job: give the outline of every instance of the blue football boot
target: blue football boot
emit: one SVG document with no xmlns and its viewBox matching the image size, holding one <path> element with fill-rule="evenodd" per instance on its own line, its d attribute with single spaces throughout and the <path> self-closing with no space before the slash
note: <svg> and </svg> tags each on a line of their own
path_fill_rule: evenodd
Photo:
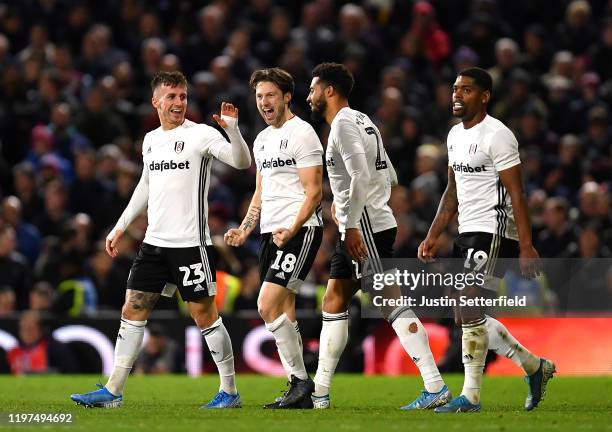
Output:
<svg viewBox="0 0 612 432">
<path fill-rule="evenodd" d="M 110 393 L 107 388 L 100 384 L 95 384 L 99 389 L 92 392 L 81 394 L 73 394 L 69 397 L 77 404 L 90 408 L 94 407 L 97 408 L 117 408 L 122 406 L 122 395 L 117 396 Z"/>
<path fill-rule="evenodd" d="M 402 410 L 419 410 L 432 409 L 446 404 L 451 401 L 452 397 L 451 393 L 445 384 L 440 391 L 436 393 L 432 393 L 422 390 L 420 396 L 411 403 L 407 405 L 400 408 Z"/>
<path fill-rule="evenodd" d="M 481 408 L 480 403 L 476 404 L 472 404 L 465 395 L 461 395 L 442 406 L 435 408 L 434 413 L 449 413 L 472 412 L 479 412 Z"/>
</svg>

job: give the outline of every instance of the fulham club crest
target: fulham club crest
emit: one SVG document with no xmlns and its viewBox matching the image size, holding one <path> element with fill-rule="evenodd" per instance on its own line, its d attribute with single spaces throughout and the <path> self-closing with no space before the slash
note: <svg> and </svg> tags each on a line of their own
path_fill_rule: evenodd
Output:
<svg viewBox="0 0 612 432">
<path fill-rule="evenodd" d="M 280 150 L 283 150 L 287 149 L 288 140 L 287 139 L 283 139 L 282 141 L 281 139 L 280 146 Z"/>
<path fill-rule="evenodd" d="M 469 146 L 469 154 L 474 155 L 475 155 L 477 150 L 478 144 L 474 143 Z"/>
<path fill-rule="evenodd" d="M 176 141 L 175 144 L 174 149 L 177 154 L 182 152 L 182 151 L 184 147 L 184 141 Z"/>
</svg>

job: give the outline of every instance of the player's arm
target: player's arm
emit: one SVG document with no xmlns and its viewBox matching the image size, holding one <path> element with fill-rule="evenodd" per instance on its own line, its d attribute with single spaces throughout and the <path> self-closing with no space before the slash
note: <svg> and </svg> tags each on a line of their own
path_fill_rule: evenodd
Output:
<svg viewBox="0 0 612 432">
<path fill-rule="evenodd" d="M 249 149 L 241 134 L 238 124 L 238 109 L 231 104 L 226 102 L 222 102 L 221 107 L 220 116 L 214 113 L 213 118 L 225 131 L 230 141 L 230 145 L 212 146 L 211 151 L 217 159 L 237 169 L 245 169 L 251 166 L 251 157 Z M 216 147 L 218 149 L 212 151 Z"/>
<path fill-rule="evenodd" d="M 387 161 L 388 172 L 389 176 L 390 182 L 391 187 L 396 187 L 399 183 L 396 171 L 390 159 L 387 154 L 386 162 Z"/>
<path fill-rule="evenodd" d="M 298 168 L 298 175 L 305 192 L 304 200 L 297 213 L 296 218 L 293 224 L 289 229 L 283 228 L 278 228 L 273 231 L 273 240 L 277 247 L 281 248 L 292 238 L 293 238 L 302 227 L 310 218 L 321 201 L 322 195 L 322 174 L 323 172 L 322 165 Z"/>
<path fill-rule="evenodd" d="M 362 140 L 356 125 L 344 121 L 339 124 L 339 129 L 340 143 L 339 150 L 351 179 L 348 200 L 350 204 L 347 216 L 345 239 L 345 245 L 350 256 L 356 261 L 362 262 L 368 257 L 367 249 L 358 228 L 361 217 L 366 203 L 370 176 Z"/>
<path fill-rule="evenodd" d="M 533 278 L 538 276 L 540 271 L 540 266 L 539 255 L 532 243 L 532 237 L 531 226 L 527 203 L 523 187 L 521 163 L 509 168 L 498 172 L 500 180 L 510 195 L 513 212 L 519 236 L 520 258 L 520 265 L 522 273 L 525 277 Z"/>
<path fill-rule="evenodd" d="M 419 246 L 417 258 L 424 262 L 430 261 L 435 256 L 437 249 L 437 241 L 439 237 L 456 215 L 458 210 L 458 203 L 455 178 L 453 169 L 448 166 L 448 182 L 445 190 L 442 196 L 434 219 L 426 237 Z"/>
<path fill-rule="evenodd" d="M 148 168 L 145 163 L 144 165 L 141 177 L 133 193 L 127 206 L 114 227 L 108 235 L 106 239 L 106 251 L 112 258 L 118 255 L 117 243 L 120 238 L 129 225 L 136 217 L 140 215 L 147 205 L 149 192 L 149 185 Z"/>
<path fill-rule="evenodd" d="M 225 233 L 224 238 L 226 244 L 237 247 L 243 245 L 249 235 L 254 229 L 259 221 L 261 210 L 261 201 L 262 190 L 261 186 L 262 180 L 259 170 L 256 175 L 256 187 L 246 215 L 239 228 L 232 228 Z"/>
<path fill-rule="evenodd" d="M 519 236 L 520 256 L 520 265 L 522 274 L 528 278 L 536 277 L 539 273 L 540 265 L 539 256 L 532 243 L 531 226 L 522 181 L 522 170 L 517 141 L 513 133 L 508 128 L 498 130 L 492 138 L 489 148 L 489 153 L 503 185 L 509 193 Z"/>
</svg>

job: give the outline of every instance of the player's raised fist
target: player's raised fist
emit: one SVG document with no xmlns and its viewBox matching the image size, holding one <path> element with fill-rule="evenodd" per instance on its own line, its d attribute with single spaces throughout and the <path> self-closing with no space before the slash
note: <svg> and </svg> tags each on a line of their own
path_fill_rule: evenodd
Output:
<svg viewBox="0 0 612 432">
<path fill-rule="evenodd" d="M 220 115 L 213 114 L 213 119 L 223 128 L 227 128 L 228 126 L 226 121 L 221 116 L 226 116 L 236 118 L 238 118 L 238 108 L 232 104 L 227 102 L 222 102 L 221 104 Z"/>
<path fill-rule="evenodd" d="M 290 230 L 283 228 L 278 228 L 273 231 L 273 241 L 278 248 L 284 247 L 294 235 Z"/>
<path fill-rule="evenodd" d="M 245 243 L 247 236 L 246 232 L 240 229 L 232 228 L 226 232 L 224 236 L 224 240 L 227 245 L 237 247 L 241 246 Z"/>
</svg>

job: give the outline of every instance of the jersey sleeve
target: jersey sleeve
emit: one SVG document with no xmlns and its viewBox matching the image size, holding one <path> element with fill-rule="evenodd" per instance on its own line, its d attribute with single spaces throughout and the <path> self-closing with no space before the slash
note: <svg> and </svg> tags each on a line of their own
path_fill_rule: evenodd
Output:
<svg viewBox="0 0 612 432">
<path fill-rule="evenodd" d="M 339 119 L 336 130 L 335 143 L 337 149 L 344 161 L 346 161 L 355 155 L 360 154 L 365 154 L 365 150 L 360 132 L 356 124 L 347 119 Z"/>
<path fill-rule="evenodd" d="M 201 140 L 199 141 L 200 147 L 200 153 L 205 157 L 217 157 L 223 148 L 225 146 L 229 145 L 228 141 L 225 138 L 217 129 L 206 125 L 199 125 L 198 128 L 200 128 Z"/>
<path fill-rule="evenodd" d="M 251 163 L 251 158 L 250 151 L 239 130 L 237 118 L 222 115 L 221 118 L 228 124 L 224 129 L 229 139 L 229 142 L 222 136 L 220 132 L 211 127 L 205 126 L 207 132 L 204 136 L 204 151 L 203 155 L 209 155 L 224 163 L 229 165 L 237 169 L 245 169 L 249 167 Z"/>
<path fill-rule="evenodd" d="M 501 129 L 493 135 L 489 148 L 489 152 L 495 168 L 498 172 L 512 167 L 520 163 L 520 158 L 518 148 L 518 143 L 513 133 L 507 129 Z"/>
<path fill-rule="evenodd" d="M 307 127 L 299 131 L 296 135 L 296 142 L 294 146 L 294 157 L 296 161 L 296 168 L 305 168 L 315 166 L 319 166 L 323 164 L 323 147 L 316 133 L 312 127 Z"/>
</svg>

